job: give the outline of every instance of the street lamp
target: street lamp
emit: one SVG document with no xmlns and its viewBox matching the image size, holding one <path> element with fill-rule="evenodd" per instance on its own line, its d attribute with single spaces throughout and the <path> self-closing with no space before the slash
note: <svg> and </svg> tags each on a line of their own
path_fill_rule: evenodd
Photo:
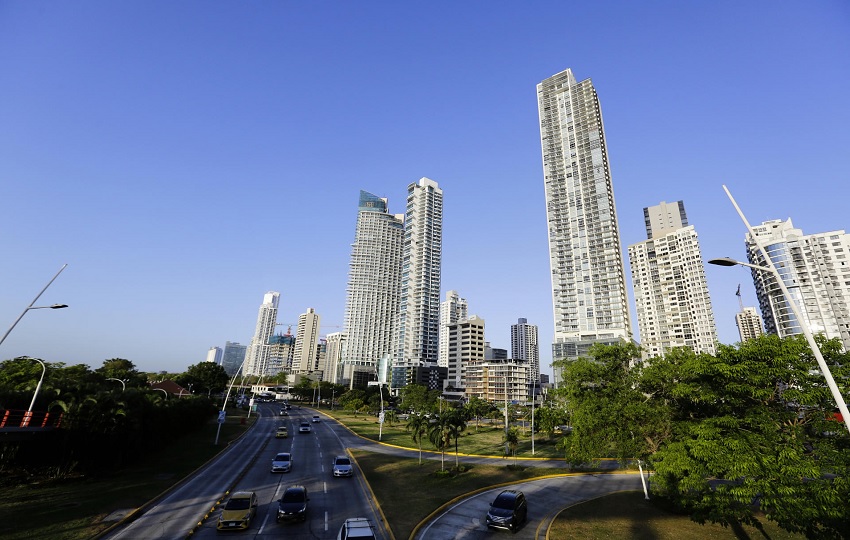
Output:
<svg viewBox="0 0 850 540">
<path fill-rule="evenodd" d="M 32 412 L 37 396 L 42 385 L 43 380 L 46 372 L 46 367 L 43 361 L 35 358 L 26 358 L 40 363 L 42 368 L 42 373 L 40 378 L 35 389 L 33 397 L 25 416 L 24 420 L 22 423 L 21 427 L 28 427 L 32 416 Z"/>
<path fill-rule="evenodd" d="M 32 309 L 60 309 L 68 307 L 66 304 L 55 304 L 48 306 L 35 306 L 33 305 L 58 276 L 67 266 L 65 263 L 56 274 L 38 294 L 29 305 L 18 317 L 12 324 L 0 340 L 0 344 L 2 344 L 10 333 L 27 312 Z"/>
<path fill-rule="evenodd" d="M 125 381 L 115 378 L 108 378 L 105 380 L 110 380 L 120 382 L 122 385 L 122 391 L 123 393 L 126 389 L 126 386 Z"/>
<path fill-rule="evenodd" d="M 758 241 L 752 228 L 729 191 L 724 184 L 723 188 L 745 225 L 751 237 L 767 262 L 768 266 L 760 266 L 742 262 L 729 258 L 720 258 L 709 260 L 708 263 L 723 266 L 733 266 L 738 265 L 772 273 L 779 287 L 794 315 L 799 322 L 802 330 L 837 405 L 847 428 L 850 433 L 850 413 L 818 346 L 808 326 L 807 320 L 803 318 L 796 300 L 792 298 L 779 272 L 769 255 L 764 248 Z"/>
</svg>

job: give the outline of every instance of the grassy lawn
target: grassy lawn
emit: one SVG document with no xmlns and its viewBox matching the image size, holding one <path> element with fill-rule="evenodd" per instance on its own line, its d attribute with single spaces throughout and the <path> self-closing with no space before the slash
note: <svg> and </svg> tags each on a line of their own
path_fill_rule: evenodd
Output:
<svg viewBox="0 0 850 540">
<path fill-rule="evenodd" d="M 500 420 L 490 423 L 483 419 L 478 427 L 474 421 L 469 423 L 466 430 L 458 440 L 458 452 L 462 454 L 504 456 L 504 445 L 503 441 L 504 425 Z M 551 440 L 542 433 L 535 433 L 534 453 L 532 457 L 532 444 L 529 430 L 520 433 L 520 441 L 517 451 L 517 458 L 563 458 L 563 451 L 556 446 L 560 436 L 556 434 Z M 356 415 L 347 411 L 323 409 L 322 412 L 337 419 L 359 435 L 366 438 L 378 441 L 379 424 L 376 417 L 360 413 Z M 406 421 L 398 421 L 393 424 L 385 422 L 381 431 L 381 442 L 416 449 L 418 445 L 412 441 L 411 432 L 405 429 Z M 436 451 L 427 438 L 422 443 L 422 451 Z M 446 451 L 447 458 L 450 453 L 454 455 L 454 446 Z"/>
<path fill-rule="evenodd" d="M 228 416 L 219 436 L 219 446 L 213 445 L 218 425 L 214 421 L 195 433 L 189 434 L 162 454 L 155 455 L 138 467 L 117 472 L 111 476 L 94 479 L 86 478 L 54 482 L 4 485 L 0 493 L 0 538 L 7 540 L 20 540 L 38 538 L 61 540 L 90 539 L 113 524 L 101 520 L 116 510 L 138 508 L 211 459 L 231 441 L 243 433 L 246 427 L 240 421 L 248 412 L 228 408 Z M 252 416 L 248 421 L 253 422 L 256 416 Z"/>
</svg>

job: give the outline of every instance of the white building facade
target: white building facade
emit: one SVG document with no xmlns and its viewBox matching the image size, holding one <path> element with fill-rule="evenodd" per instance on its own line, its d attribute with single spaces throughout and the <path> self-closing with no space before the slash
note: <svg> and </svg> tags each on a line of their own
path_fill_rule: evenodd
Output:
<svg viewBox="0 0 850 540">
<path fill-rule="evenodd" d="M 276 324 L 280 293 L 273 291 L 269 291 L 264 295 L 263 304 L 260 306 L 254 335 L 246 351 L 244 370 L 244 375 L 267 375 L 269 352 L 269 339 L 273 334 Z"/>
<path fill-rule="evenodd" d="M 794 301 L 800 309 L 804 321 L 797 320 L 777 283 L 773 273 L 753 269 L 752 274 L 766 332 L 784 337 L 803 333 L 801 324 L 806 324 L 812 333 L 840 339 L 845 349 L 850 349 L 850 250 L 850 237 L 843 230 L 807 235 L 795 228 L 790 218 L 786 221 L 778 220 L 767 221 L 753 228 L 755 239 L 748 232 L 745 241 L 749 262 L 761 266 L 768 265 L 757 245 L 756 241 L 766 250 Z"/>
<path fill-rule="evenodd" d="M 295 344 L 292 369 L 293 373 L 310 373 L 316 369 L 317 347 L 319 340 L 320 317 L 313 308 L 308 308 L 307 312 L 303 313 L 299 316 L 295 339 Z"/>
<path fill-rule="evenodd" d="M 735 318 L 737 327 L 739 332 L 739 336 L 742 343 L 749 340 L 757 338 L 764 333 L 762 325 L 761 318 L 754 307 L 746 307 L 737 313 Z"/>
<path fill-rule="evenodd" d="M 415 366 L 436 365 L 438 361 L 442 243 L 443 194 L 436 181 L 422 177 L 418 182 L 409 184 L 404 224 L 404 232 L 401 277 L 401 290 L 394 366 Z"/>
<path fill-rule="evenodd" d="M 467 384 L 466 374 L 469 366 L 477 364 L 485 361 L 485 320 L 473 315 L 448 326 L 448 370 L 445 384 L 446 388 L 461 389 L 465 388 Z"/>
<path fill-rule="evenodd" d="M 554 320 L 553 360 L 569 360 L 584 355 L 593 343 L 615 343 L 632 338 L 625 274 L 610 168 L 600 105 L 595 88 L 589 78 L 579 83 L 568 69 L 541 82 L 537 87 L 547 217 Z M 554 370 L 556 384 L 560 382 L 560 368 Z"/>
<path fill-rule="evenodd" d="M 401 264 L 404 223 L 402 216 L 389 214 L 387 200 L 361 190 L 355 236 L 350 259 L 344 324 L 345 346 L 341 352 L 341 373 L 345 379 L 337 381 L 340 385 L 352 380 L 352 374 L 356 371 L 374 372 L 377 362 L 386 355 L 392 355 L 396 350 L 396 326 L 399 310 L 401 291 Z"/>
<path fill-rule="evenodd" d="M 468 305 L 467 301 L 459 296 L 458 292 L 454 290 L 450 290 L 445 294 L 445 299 L 440 306 L 440 328 L 439 345 L 438 366 L 443 367 L 448 367 L 448 349 L 449 325 L 455 324 L 459 321 L 468 317 Z"/>
<path fill-rule="evenodd" d="M 697 353 L 716 354 L 717 332 L 697 234 L 693 225 L 688 225 L 683 202 L 671 204 L 665 203 L 644 209 L 648 239 L 628 247 L 643 359 L 661 356 L 673 348 L 685 347 Z M 663 216 L 663 219 L 650 220 L 651 216 Z"/>
<path fill-rule="evenodd" d="M 214 346 L 209 349 L 206 358 L 206 362 L 209 362 L 221 365 L 223 356 L 223 351 L 220 347 Z"/>
</svg>

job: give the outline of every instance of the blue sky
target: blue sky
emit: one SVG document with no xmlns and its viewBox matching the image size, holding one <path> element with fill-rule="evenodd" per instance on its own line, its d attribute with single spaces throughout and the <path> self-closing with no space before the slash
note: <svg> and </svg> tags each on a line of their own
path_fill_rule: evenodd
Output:
<svg viewBox="0 0 850 540">
<path fill-rule="evenodd" d="M 642 207 L 681 199 L 699 234 L 704 257 L 744 257 L 744 227 L 720 186 L 726 183 L 752 224 L 788 216 L 807 234 L 848 228 L 850 152 L 850 4 L 839 0 L 816 2 L 580 2 L 201 1 L 53 2 L 8 0 L 0 3 L 0 319 L 4 332 L 62 265 L 70 265 L 35 304 L 68 303 L 68 310 L 30 310 L 0 347 L 0 359 L 28 355 L 54 362 L 99 366 L 110 357 L 128 358 L 142 371 L 178 371 L 204 360 L 209 347 L 250 340 L 265 291 L 280 291 L 282 332 L 311 306 L 322 316 L 323 334 L 342 329 L 349 255 L 360 188 L 389 199 L 391 213 L 401 213 L 407 185 L 427 175 L 444 190 L 443 291 L 455 289 L 486 322 L 486 337 L 495 347 L 510 348 L 510 326 L 521 316 L 540 327 L 542 372 L 551 373 L 552 310 L 535 85 L 569 67 L 580 81 L 591 77 L 601 99 L 623 247 L 645 240 Z M 744 305 L 757 305 L 748 269 L 708 267 L 707 274 L 721 343 L 736 342 L 737 284 L 741 283 Z"/>
</svg>

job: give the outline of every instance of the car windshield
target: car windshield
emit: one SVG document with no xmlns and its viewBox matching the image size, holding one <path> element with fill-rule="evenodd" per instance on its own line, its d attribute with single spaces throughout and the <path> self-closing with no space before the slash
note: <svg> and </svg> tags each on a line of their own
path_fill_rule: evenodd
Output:
<svg viewBox="0 0 850 540">
<path fill-rule="evenodd" d="M 337 458 L 336 461 L 336 465 L 350 465 L 350 460 L 347 458 Z"/>
<path fill-rule="evenodd" d="M 306 422 L 302 422 L 301 425 L 303 427 L 309 427 L 309 424 Z"/>
<path fill-rule="evenodd" d="M 513 509 L 515 504 L 515 497 L 511 494 L 500 494 L 494 501 L 491 505 L 495 508 L 508 509 Z"/>
<path fill-rule="evenodd" d="M 281 500 L 282 503 L 293 503 L 302 502 L 305 500 L 306 492 L 302 490 L 287 490 L 284 494 Z"/>
<path fill-rule="evenodd" d="M 287 461 L 291 460 L 289 454 L 281 453 L 283 454 L 279 454 L 275 457 L 275 461 Z"/>
<path fill-rule="evenodd" d="M 234 498 L 229 501 L 225 507 L 225 510 L 244 510 L 250 508 L 250 499 L 246 498 Z"/>
</svg>

